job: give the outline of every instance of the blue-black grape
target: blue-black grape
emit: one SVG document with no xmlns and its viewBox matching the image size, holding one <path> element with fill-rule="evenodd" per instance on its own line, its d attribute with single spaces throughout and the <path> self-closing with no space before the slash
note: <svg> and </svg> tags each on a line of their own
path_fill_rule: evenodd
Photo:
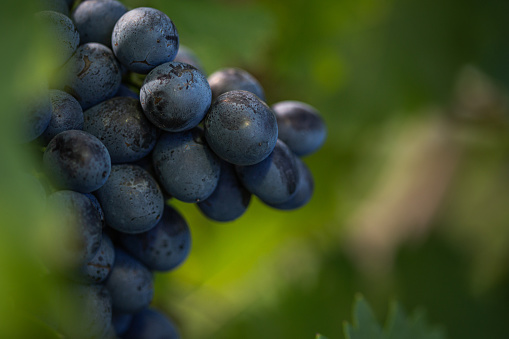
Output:
<svg viewBox="0 0 509 339">
<path fill-rule="evenodd" d="M 69 60 L 59 71 L 57 75 L 61 80 L 57 85 L 58 89 L 64 90 L 76 98 L 84 110 L 114 96 L 118 90 L 121 83 L 121 72 L 117 61 L 111 50 L 103 44 L 97 43 L 87 43 L 78 47 L 74 55 Z"/>
<path fill-rule="evenodd" d="M 104 213 L 100 204 L 96 197 L 93 194 L 89 193 L 85 193 L 85 197 L 86 195 L 91 201 L 93 205 L 97 210 L 100 216 L 102 227 L 104 228 L 106 225 L 104 214 Z"/>
<path fill-rule="evenodd" d="M 165 14 L 157 9 L 145 7 L 141 7 L 132 10 L 124 14 L 115 24 L 112 35 L 112 43 L 113 51 L 120 62 L 133 72 L 146 74 L 155 67 L 164 63 L 172 61 L 177 53 L 179 45 L 179 37 L 175 26 L 170 18 Z"/>
<path fill-rule="evenodd" d="M 52 11 L 43 11 L 38 13 L 37 14 L 37 18 L 44 27 L 48 35 L 48 41 L 51 41 L 55 49 L 55 53 L 53 53 L 53 62 L 55 67 L 60 67 L 69 60 L 78 47 L 80 41 L 79 38 L 79 34 L 72 20 L 64 14 Z"/>
<path fill-rule="evenodd" d="M 80 34 L 81 43 L 96 42 L 100 43 L 111 48 L 111 39 L 113 28 L 120 17 L 126 13 L 127 9 L 121 2 L 114 0 L 90 0 L 81 3 L 78 5 L 72 14 L 72 18 Z"/>
<path fill-rule="evenodd" d="M 90 133 L 100 139 L 109 151 L 112 163 L 123 163 L 136 161 L 144 157 L 152 150 L 156 143 L 157 133 L 156 127 L 150 123 L 143 113 L 139 100 L 127 97 L 117 97 L 106 100 L 92 107 L 84 112 L 84 131 Z"/>
<path fill-rule="evenodd" d="M 48 206 L 57 219 L 57 225 L 62 228 L 59 235 L 63 235 L 63 242 L 57 242 L 59 255 L 57 259 L 63 261 L 62 266 L 75 268 L 83 266 L 92 259 L 100 247 L 102 236 L 102 227 L 99 214 L 88 197 L 83 194 L 73 191 L 66 190 L 62 191 L 58 191 L 50 195 L 47 200 Z"/>
<path fill-rule="evenodd" d="M 212 193 L 217 185 L 220 172 L 220 165 L 219 160 L 208 147 L 204 139 L 201 129 L 196 128 L 189 131 L 177 133 L 165 133 L 161 136 L 154 149 L 152 156 L 154 168 L 156 172 L 158 180 L 168 193 L 177 199 L 186 202 L 197 202 L 208 198 Z"/>
<path fill-rule="evenodd" d="M 112 324 L 114 329 L 117 336 L 122 336 L 128 329 L 130 325 L 131 321 L 133 317 L 133 314 L 127 313 L 115 312 L 115 310 L 112 314 Z"/>
<path fill-rule="evenodd" d="M 145 170 L 139 166 L 126 164 L 113 165 L 109 179 L 95 194 L 102 206 L 107 224 L 113 228 L 119 231 L 133 234 L 147 231 L 157 224 L 162 215 L 164 206 L 164 200 L 162 192 L 154 178 Z"/>
<path fill-rule="evenodd" d="M 191 49 L 186 46 L 180 44 L 177 55 L 173 61 L 176 62 L 185 63 L 191 65 L 197 69 L 203 74 L 206 75 L 206 73 L 200 61 L 196 55 Z"/>
<path fill-rule="evenodd" d="M 49 91 L 52 108 L 52 114 L 50 122 L 48 126 L 40 137 L 40 140 L 43 145 L 47 145 L 52 138 L 61 132 L 68 130 L 83 130 L 83 112 L 82 108 L 76 99 L 69 94 L 63 91 L 53 89 Z"/>
<path fill-rule="evenodd" d="M 182 264 L 188 256 L 191 246 L 191 237 L 190 230 L 184 218 L 175 209 L 166 204 L 162 218 L 156 226 L 147 232 L 132 235 L 128 234 L 119 234 L 120 241 L 126 250 L 150 269 L 160 271 L 168 271 L 173 269 Z"/>
<path fill-rule="evenodd" d="M 250 92 L 239 90 L 235 90 L 220 95 L 213 103 L 205 119 L 205 136 L 209 145 L 216 154 L 223 159 L 233 164 L 246 166 L 255 164 L 265 159 L 272 151 L 277 141 L 278 129 L 275 115 L 269 107 L 255 95 Z"/>
<path fill-rule="evenodd" d="M 151 308 L 147 308 L 138 313 L 135 314 L 128 329 L 123 336 L 124 339 L 156 338 L 161 339 L 179 339 L 180 336 L 176 327 L 171 320 L 160 312 Z"/>
<path fill-rule="evenodd" d="M 263 161 L 254 165 L 246 166 L 237 166 L 236 169 L 240 179 L 243 184 L 249 191 L 257 196 L 263 201 L 272 204 L 276 204 L 285 202 L 292 198 L 296 192 L 299 179 L 299 173 L 297 168 L 296 157 L 282 141 L 278 140 L 273 152 Z"/>
<path fill-rule="evenodd" d="M 84 265 L 82 265 L 79 269 L 75 270 L 72 276 L 73 279 L 79 282 L 90 284 L 103 282 L 110 272 L 115 260 L 115 252 L 113 243 L 107 234 L 103 234 L 101 244 L 99 248 L 92 259 Z"/>
<path fill-rule="evenodd" d="M 54 183 L 58 188 L 74 190 L 84 193 L 88 193 L 98 189 L 106 182 L 111 170 L 111 162 L 109 154 L 105 146 L 94 136 L 88 133 L 77 130 L 71 130 L 62 132 L 55 136 L 46 147 L 43 158 L 44 167 L 49 177 L 53 179 Z"/>
<path fill-rule="evenodd" d="M 221 172 L 217 186 L 213 193 L 204 201 L 198 203 L 197 206 L 207 217 L 213 220 L 223 222 L 232 221 L 240 217 L 247 209 L 251 199 L 251 194 L 241 183 L 237 176 L 234 166 L 224 161 L 221 161 Z"/>
<path fill-rule="evenodd" d="M 287 201 L 281 203 L 275 204 L 267 204 L 270 206 L 277 209 L 282 210 L 293 210 L 301 207 L 307 204 L 311 198 L 313 194 L 314 188 L 314 182 L 313 177 L 311 172 L 304 162 L 300 159 L 296 158 L 299 179 L 298 181 L 295 195 Z"/>
<path fill-rule="evenodd" d="M 140 99 L 144 112 L 151 122 L 161 129 L 172 132 L 178 132 L 191 129 L 199 124 L 204 117 L 211 104 L 211 91 L 209 85 L 205 76 L 194 67 L 188 64 L 175 62 L 170 62 L 161 65 L 153 69 L 146 77 L 140 91 Z"/>
<path fill-rule="evenodd" d="M 115 262 L 111 271 L 105 283 L 111 295 L 113 308 L 116 311 L 123 313 L 134 313 L 139 311 L 148 306 L 153 298 L 154 290 L 152 273 L 140 262 L 118 247 L 115 250 Z"/>
<path fill-rule="evenodd" d="M 316 109 L 309 105 L 298 101 L 283 101 L 277 103 L 272 106 L 273 111 L 275 112 L 278 124 L 279 134 L 279 139 L 285 142 L 290 149 L 298 156 L 304 156 L 313 153 L 319 149 L 325 141 L 327 132 L 325 123 Z"/>
<path fill-rule="evenodd" d="M 229 91 L 238 90 L 243 90 L 248 91 L 258 96 L 261 100 L 265 101 L 265 96 L 263 88 L 257 80 L 249 73 L 243 69 L 235 68 L 224 68 L 212 73 L 208 78 L 212 94 L 213 101 L 220 95 Z"/>
</svg>

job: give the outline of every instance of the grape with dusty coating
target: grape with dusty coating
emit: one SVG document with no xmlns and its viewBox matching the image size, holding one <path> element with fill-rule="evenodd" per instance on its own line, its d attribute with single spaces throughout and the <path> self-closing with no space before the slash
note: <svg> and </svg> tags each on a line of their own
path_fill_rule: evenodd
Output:
<svg viewBox="0 0 509 339">
<path fill-rule="evenodd" d="M 198 125 L 204 117 L 208 110 L 211 104 L 211 91 L 206 78 L 202 73 L 192 66 L 188 64 L 175 62 L 169 62 L 157 67 L 150 72 L 145 79 L 140 91 L 140 100 L 144 111 L 149 120 L 158 127 L 166 131 L 173 132 L 178 132 L 188 130 Z"/>
<path fill-rule="evenodd" d="M 105 146 L 94 136 L 86 132 L 77 130 L 63 131 L 57 135 L 49 142 L 44 153 L 43 160 L 45 170 L 56 186 L 62 189 L 69 189 L 84 193 L 88 193 L 96 190 L 102 186 L 107 180 L 111 170 L 111 162 L 109 154 Z"/>
<path fill-rule="evenodd" d="M 83 130 L 83 111 L 77 100 L 69 94 L 63 91 L 52 89 L 50 92 L 50 97 L 52 108 L 52 114 L 50 122 L 44 133 L 40 137 L 41 142 L 43 145 L 47 145 L 51 139 L 61 132 L 68 130 Z"/>
<path fill-rule="evenodd" d="M 122 337 L 125 339 L 154 338 L 174 339 L 178 339 L 181 337 L 172 321 L 160 312 L 150 308 L 147 308 L 134 315 L 129 328 Z"/>
<path fill-rule="evenodd" d="M 65 91 L 74 96 L 85 110 L 101 102 L 114 96 L 118 90 L 121 83 L 121 73 L 118 62 L 110 49 L 104 45 L 97 43 L 87 43 L 78 47 L 77 51 L 62 68 L 58 71 L 58 77 L 63 80 L 57 84 L 57 88 Z"/>
<path fill-rule="evenodd" d="M 120 17 L 126 13 L 127 9 L 121 2 L 114 0 L 91 0 L 80 3 L 72 14 L 72 18 L 80 34 L 81 43 L 96 42 L 100 43 L 111 48 L 111 40 L 113 28 Z"/>
<path fill-rule="evenodd" d="M 177 133 L 164 133 L 160 138 L 156 145 L 152 154 L 152 158 L 155 172 L 159 181 L 168 193 L 177 199 L 186 202 L 197 202 L 208 198 L 215 188 L 219 179 L 220 169 L 219 159 L 216 156 L 210 149 L 203 137 L 202 129 L 196 128 L 189 131 Z"/>
<path fill-rule="evenodd" d="M 251 74 L 244 70 L 239 68 L 223 68 L 211 74 L 208 79 L 212 92 L 213 101 L 220 95 L 229 91 L 236 90 L 243 90 L 248 91 L 258 96 L 261 100 L 265 101 L 265 96 L 263 88 L 260 84 Z"/>
<path fill-rule="evenodd" d="M 265 159 L 272 151 L 277 141 L 278 129 L 276 118 L 271 109 L 255 95 L 247 91 L 237 90 L 221 94 L 212 105 L 204 121 L 206 139 L 209 145 L 216 154 L 223 159 L 233 164 L 245 166 L 255 164 Z"/>
<path fill-rule="evenodd" d="M 145 170 L 139 166 L 126 164 L 113 165 L 109 179 L 95 194 L 99 201 L 103 209 L 106 221 L 109 226 L 121 232 L 133 234 L 148 231 L 158 222 L 162 215 L 164 206 L 164 200 L 162 192 L 154 178 Z"/>
<path fill-rule="evenodd" d="M 273 105 L 272 108 L 276 115 L 279 131 L 279 139 L 285 142 L 290 149 L 298 156 L 303 156 L 311 154 L 318 150 L 324 142 L 326 137 L 326 125 L 316 109 L 309 105 L 298 101 L 282 101 Z"/>
<path fill-rule="evenodd" d="M 144 157 L 152 150 L 156 143 L 157 133 L 156 127 L 150 123 L 143 113 L 139 100 L 127 97 L 116 97 L 105 101 L 89 109 L 84 112 L 84 131 L 90 133 L 100 139 L 109 151 L 112 163 L 123 163 L 136 161 Z"/>
<path fill-rule="evenodd" d="M 299 179 L 299 173 L 297 169 L 296 157 L 282 141 L 278 140 L 273 152 L 263 161 L 254 165 L 248 166 L 237 166 L 236 169 L 240 179 L 244 186 L 252 193 L 259 197 L 262 201 L 273 204 L 281 203 L 290 200 L 296 192 Z"/>
<path fill-rule="evenodd" d="M 213 193 L 204 201 L 198 203 L 197 205 L 201 212 L 209 218 L 213 220 L 223 222 L 232 221 L 240 217 L 247 209 L 251 199 L 251 193 L 244 188 L 237 176 L 234 166 L 224 161 L 221 161 L 221 172 L 217 186 Z"/>
<path fill-rule="evenodd" d="M 154 67 L 173 60 L 177 53 L 179 45 L 179 38 L 178 33 L 171 19 L 165 14 L 157 9 L 146 7 L 141 7 L 132 10 L 124 14 L 115 24 L 112 35 L 112 45 L 113 51 L 120 62 L 133 72 L 145 74 L 151 71 Z"/>
<path fill-rule="evenodd" d="M 140 311 L 149 305 L 153 297 L 154 291 L 152 273 L 140 262 L 118 247 L 115 250 L 115 262 L 111 271 L 105 283 L 111 295 L 113 308 L 116 311 L 126 313 L 134 313 Z"/>
<path fill-rule="evenodd" d="M 172 270 L 184 262 L 190 252 L 191 244 L 191 237 L 190 230 L 184 218 L 173 207 L 166 205 L 163 216 L 157 225 L 147 232 L 132 235 L 128 234 L 119 234 L 120 241 L 126 250 L 148 267 L 150 270 L 165 271 Z"/>
</svg>

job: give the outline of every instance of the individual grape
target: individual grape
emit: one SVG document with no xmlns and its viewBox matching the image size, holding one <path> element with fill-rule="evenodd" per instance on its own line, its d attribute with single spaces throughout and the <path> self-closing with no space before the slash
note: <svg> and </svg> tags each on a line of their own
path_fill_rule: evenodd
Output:
<svg viewBox="0 0 509 339">
<path fill-rule="evenodd" d="M 101 244 L 94 256 L 91 260 L 74 272 L 73 279 L 79 282 L 90 284 L 103 282 L 110 272 L 115 260 L 115 253 L 114 246 L 108 235 L 103 234 Z"/>
<path fill-rule="evenodd" d="M 116 312 L 114 311 L 112 314 L 112 324 L 114 329 L 117 336 L 122 336 L 128 329 L 131 323 L 132 317 L 133 319 L 133 314 Z"/>
<path fill-rule="evenodd" d="M 129 328 L 123 336 L 124 339 L 138 339 L 142 338 L 165 339 L 178 339 L 181 337 L 172 321 L 160 312 L 150 308 L 147 308 L 134 315 Z"/>
<path fill-rule="evenodd" d="M 311 172 L 304 162 L 300 159 L 296 158 L 299 179 L 298 181 L 295 195 L 287 201 L 282 203 L 276 204 L 267 204 L 270 206 L 277 209 L 282 210 L 293 210 L 301 207 L 308 203 L 312 196 L 314 188 L 314 182 L 313 177 Z"/>
<path fill-rule="evenodd" d="M 109 99 L 98 104 L 89 109 L 84 112 L 84 131 L 90 133 L 100 139 L 109 151 L 112 163 L 121 163 L 137 161 L 150 153 L 156 143 L 157 134 L 156 127 L 150 123 L 143 113 L 139 100 L 137 99 L 125 97 L 118 97 Z"/>
<path fill-rule="evenodd" d="M 75 53 L 63 67 L 59 70 L 58 77 L 62 79 L 62 82 L 57 84 L 58 89 L 62 89 L 75 97 L 83 108 L 85 110 L 103 101 L 112 97 L 118 90 L 121 83 L 121 74 L 119 66 L 111 50 L 107 47 L 98 43 L 87 43 L 78 47 Z"/>
<path fill-rule="evenodd" d="M 263 101 L 265 101 L 265 96 L 264 91 L 259 82 L 249 73 L 243 69 L 235 68 L 223 68 L 211 74 L 208 79 L 212 93 L 212 99 L 213 101 L 222 94 L 234 90 L 244 90 L 254 94 Z"/>
<path fill-rule="evenodd" d="M 150 270 L 165 271 L 172 270 L 184 262 L 190 252 L 191 242 L 191 236 L 189 228 L 184 218 L 175 209 L 168 205 L 166 205 L 161 219 L 155 227 L 146 232 L 138 234 L 119 234 L 120 241 L 126 250 L 148 267 Z"/>
<path fill-rule="evenodd" d="M 69 16 L 69 6 L 67 2 L 67 0 L 38 0 L 42 2 L 41 3 L 40 6 L 41 10 L 45 10 L 57 12 L 62 14 L 66 16 Z"/>
<path fill-rule="evenodd" d="M 232 221 L 238 218 L 246 211 L 251 199 L 251 193 L 244 188 L 237 176 L 234 166 L 222 160 L 221 165 L 221 172 L 217 186 L 213 193 L 205 200 L 197 204 L 198 207 L 204 215 L 213 220 L 223 222 Z"/>
<path fill-rule="evenodd" d="M 64 289 L 66 293 L 64 296 L 70 297 L 73 303 L 72 307 L 68 307 L 61 309 L 60 313 L 61 317 L 61 324 L 60 329 L 65 338 L 82 339 L 92 339 L 103 338 L 108 332 L 111 326 L 112 312 L 112 299 L 108 290 L 103 285 L 89 285 L 71 284 Z"/>
<path fill-rule="evenodd" d="M 99 215 L 92 203 L 85 195 L 73 191 L 66 190 L 55 192 L 48 197 L 48 206 L 57 219 L 57 225 L 62 228 L 59 236 L 63 236 L 63 241 L 57 243 L 59 259 L 64 261 L 63 266 L 76 268 L 85 265 L 92 259 L 98 250 L 101 244 L 102 234 L 102 228 Z"/>
<path fill-rule="evenodd" d="M 21 142 L 30 142 L 42 135 L 50 123 L 52 116 L 52 107 L 46 83 L 35 89 L 35 91 L 27 96 L 27 102 L 23 103 L 24 110 L 22 111 L 20 139 Z"/>
<path fill-rule="evenodd" d="M 170 18 L 165 14 L 157 9 L 145 7 L 141 7 L 132 10 L 124 14 L 117 22 L 114 27 L 112 35 L 112 43 L 113 51 L 120 62 L 133 72 L 146 74 L 155 67 L 164 63 L 172 61 L 177 53 L 179 45 L 179 37 L 176 28 Z"/>
<path fill-rule="evenodd" d="M 62 132 L 53 138 L 47 146 L 43 158 L 44 167 L 49 177 L 52 178 L 57 187 L 87 193 L 94 191 L 101 187 L 107 180 L 111 170 L 111 160 L 107 149 L 96 137 L 84 131 L 71 130 Z"/>
<path fill-rule="evenodd" d="M 206 73 L 201 63 L 196 55 L 191 49 L 186 46 L 180 45 L 178 51 L 177 55 L 173 61 L 176 62 L 185 63 L 191 65 L 197 69 L 203 74 L 206 75 Z"/>
<path fill-rule="evenodd" d="M 111 40 L 113 28 L 122 15 L 123 15 L 127 12 L 127 8 L 120 2 L 115 0 L 88 0 L 80 3 L 76 8 L 72 14 L 72 18 L 80 34 L 81 43 L 96 42 L 100 43 L 111 48 Z"/>
<path fill-rule="evenodd" d="M 282 141 L 278 140 L 272 153 L 263 161 L 254 165 L 246 166 L 237 166 L 236 169 L 240 179 L 243 184 L 249 191 L 257 196 L 263 201 L 272 204 L 276 204 L 285 202 L 292 198 L 297 189 L 297 184 L 299 180 L 296 159 L 295 155 L 291 151 Z"/>
<path fill-rule="evenodd" d="M 177 199 L 186 202 L 197 202 L 208 198 L 215 188 L 219 179 L 220 171 L 220 167 L 219 160 L 208 147 L 203 137 L 203 132 L 198 127 L 189 131 L 177 133 L 165 133 L 161 136 L 154 149 L 152 156 L 154 168 L 158 179 L 167 192 Z"/>
<path fill-rule="evenodd" d="M 246 166 L 260 162 L 271 153 L 277 141 L 278 129 L 276 118 L 271 109 L 255 95 L 246 91 L 237 90 L 224 93 L 217 98 L 212 105 L 205 119 L 205 137 L 212 150 L 221 158 L 233 164 Z"/>
<path fill-rule="evenodd" d="M 283 101 L 277 103 L 272 106 L 273 111 L 275 112 L 278 124 L 279 134 L 279 139 L 285 142 L 290 149 L 298 156 L 303 156 L 308 155 L 318 150 L 325 141 L 327 132 L 325 123 L 316 109 L 309 105 L 298 101 Z"/>
<path fill-rule="evenodd" d="M 43 145 L 47 145 L 51 139 L 61 132 L 68 130 L 83 130 L 83 111 L 77 100 L 68 93 L 55 89 L 49 91 L 52 108 L 52 114 L 50 122 L 44 133 L 40 136 L 40 140 Z"/>
<path fill-rule="evenodd" d="M 134 98 L 139 100 L 139 94 L 137 94 L 130 89 L 126 85 L 122 84 L 121 84 L 117 92 L 114 96 L 115 97 L 129 97 Z"/>
<path fill-rule="evenodd" d="M 161 65 L 153 69 L 146 77 L 140 91 L 140 100 L 144 111 L 149 120 L 158 127 L 166 131 L 173 132 L 178 132 L 191 129 L 199 124 L 207 112 L 211 104 L 211 91 L 206 78 L 202 73 L 192 66 L 188 64 L 175 62 L 170 62 Z"/>
<path fill-rule="evenodd" d="M 152 300 L 154 291 L 152 273 L 140 262 L 119 248 L 115 248 L 115 262 L 111 271 L 105 283 L 111 295 L 113 308 L 116 312 L 127 313 L 134 313 L 139 311 L 148 306 Z"/>
<path fill-rule="evenodd" d="M 155 179 L 146 171 L 142 168 L 138 166 L 126 164 L 120 165 L 113 165 L 109 179 L 95 194 L 102 206 L 107 224 L 111 227 L 119 231 L 133 234 L 147 231 L 157 224 L 163 213 L 164 203 L 163 195 Z"/>
<path fill-rule="evenodd" d="M 85 193 L 85 197 L 86 195 L 91 201 L 93 205 L 97 210 L 100 216 L 102 227 L 104 228 L 106 225 L 104 214 L 104 213 L 100 204 L 96 197 L 93 194 L 89 193 Z"/>
<path fill-rule="evenodd" d="M 53 11 L 44 11 L 37 13 L 36 17 L 39 23 L 43 25 L 48 35 L 48 41 L 51 41 L 55 49 L 55 53 L 53 53 L 54 63 L 54 67 L 60 67 L 70 59 L 77 49 L 80 42 L 79 38 L 79 34 L 74 24 L 70 18 L 64 14 Z"/>
</svg>

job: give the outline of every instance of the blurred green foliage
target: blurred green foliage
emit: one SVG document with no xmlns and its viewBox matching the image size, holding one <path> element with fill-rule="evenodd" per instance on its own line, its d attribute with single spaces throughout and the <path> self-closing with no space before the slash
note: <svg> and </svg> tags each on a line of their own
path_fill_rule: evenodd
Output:
<svg viewBox="0 0 509 339">
<path fill-rule="evenodd" d="M 405 309 L 425 308 L 431 324 L 441 324 L 449 338 L 509 338 L 509 273 L 507 262 L 509 255 L 509 156 L 507 88 L 509 84 L 509 42 L 507 38 L 509 1 L 362 0 L 270 1 L 190 0 L 186 1 L 126 0 L 128 6 L 153 6 L 166 12 L 178 27 L 182 44 L 194 49 L 209 74 L 220 67 L 243 67 L 257 77 L 265 88 L 269 104 L 285 99 L 303 100 L 320 110 L 330 130 L 327 142 L 319 152 L 305 159 L 315 176 L 315 194 L 309 205 L 299 211 L 281 212 L 270 209 L 255 199 L 246 214 L 237 221 L 225 225 L 206 220 L 193 205 L 171 201 L 188 219 L 193 237 L 193 249 L 187 262 L 172 273 L 157 275 L 155 305 L 173 316 L 185 338 L 309 338 L 319 331 L 329 338 L 342 338 L 341 321 L 351 320 L 351 305 L 356 293 L 361 292 L 371 304 L 376 319 L 385 319 L 388 300 L 398 300 Z M 52 289 L 36 279 L 44 271 L 33 253 L 42 241 L 52 241 L 51 224 L 21 172 L 36 173 L 37 164 L 15 140 L 24 98 L 51 69 L 50 49 L 33 24 L 31 15 L 38 0 L 2 3 L 0 13 L 1 73 L 0 156 L 0 338 L 33 338 L 53 335 L 29 310 L 48 307 Z M 461 77 L 473 68 L 478 76 Z"/>
</svg>

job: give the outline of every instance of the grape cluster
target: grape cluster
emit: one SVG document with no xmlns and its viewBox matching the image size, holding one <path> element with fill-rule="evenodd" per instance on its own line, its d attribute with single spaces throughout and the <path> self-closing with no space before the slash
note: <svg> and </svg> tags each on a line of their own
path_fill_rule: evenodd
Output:
<svg viewBox="0 0 509 339">
<path fill-rule="evenodd" d="M 26 114 L 23 140 L 43 147 L 41 161 L 44 174 L 50 179 L 47 206 L 57 213 L 66 241 L 57 245 L 62 260 L 56 272 L 74 283 L 68 287 L 80 302 L 80 326 L 71 326 L 62 320 L 56 329 L 71 338 L 178 338 L 179 334 L 171 320 L 150 306 L 154 294 L 153 273 L 171 271 L 183 263 L 190 252 L 191 240 L 190 230 L 183 216 L 167 202 L 173 199 L 195 204 L 206 217 L 219 222 L 233 221 L 245 213 L 253 194 L 270 207 L 283 210 L 298 209 L 308 202 L 313 192 L 313 179 L 307 165 L 299 158 L 319 150 L 325 139 L 326 130 L 323 120 L 313 107 L 298 101 L 282 101 L 270 107 L 265 103 L 265 93 L 259 82 L 245 70 L 234 68 L 221 69 L 207 77 L 193 51 L 179 45 L 179 36 L 175 25 L 167 15 L 154 8 L 137 8 L 129 10 L 117 0 L 90 0 L 75 4 L 71 1 L 44 1 L 44 10 L 37 15 L 57 40 L 57 68 L 49 82 L 51 90 L 44 89 L 30 103 Z M 132 74 L 144 79 L 138 88 L 130 81 Z"/>
</svg>

